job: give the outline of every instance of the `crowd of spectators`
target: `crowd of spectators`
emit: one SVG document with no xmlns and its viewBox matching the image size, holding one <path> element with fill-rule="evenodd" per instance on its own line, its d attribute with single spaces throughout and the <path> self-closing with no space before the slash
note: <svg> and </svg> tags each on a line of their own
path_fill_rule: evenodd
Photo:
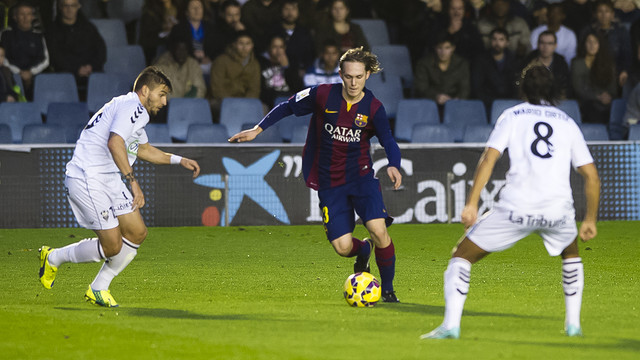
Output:
<svg viewBox="0 0 640 360">
<path fill-rule="evenodd" d="M 584 122 L 608 123 L 612 99 L 640 94 L 632 89 L 640 82 L 640 13 L 634 0 L 432 0 L 145 0 L 135 24 L 128 24 L 130 42 L 142 46 L 147 63 L 161 66 L 175 82 L 173 97 L 207 97 L 216 115 L 224 97 L 248 97 L 261 99 L 267 109 L 279 97 L 291 95 L 305 87 L 324 82 L 339 82 L 337 63 L 341 53 L 352 46 L 372 49 L 367 34 L 353 19 L 374 18 L 385 20 L 392 44 L 405 45 L 409 51 L 414 74 L 413 87 L 405 92 L 404 97 L 433 99 L 440 107 L 452 99 L 481 99 L 488 109 L 494 99 L 519 98 L 517 84 L 522 69 L 532 62 L 542 63 L 554 74 L 556 91 L 561 99 L 575 99 L 579 103 Z M 108 49 L 90 18 L 109 17 L 107 2 L 116 0 L 18 0 L 1 2 L 6 25 L 0 36 L 0 102 L 32 99 L 34 77 L 44 71 L 74 73 L 82 99 L 91 73 L 103 71 Z M 626 119 L 637 120 L 640 109 L 630 109 Z M 17 77 L 22 81 L 24 94 L 14 85 Z M 394 67 L 390 62 L 382 67 Z M 640 101 L 627 102 L 632 106 Z"/>
</svg>

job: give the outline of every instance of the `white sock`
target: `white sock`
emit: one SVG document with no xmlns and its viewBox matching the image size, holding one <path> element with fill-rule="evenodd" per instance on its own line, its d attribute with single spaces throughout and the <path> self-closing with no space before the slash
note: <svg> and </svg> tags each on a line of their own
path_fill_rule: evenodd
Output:
<svg viewBox="0 0 640 360">
<path fill-rule="evenodd" d="M 562 271 L 563 289 L 565 296 L 566 313 L 565 322 L 565 328 L 569 325 L 580 327 L 580 316 L 582 296 L 584 285 L 584 270 L 581 258 L 570 258 L 562 260 Z"/>
<path fill-rule="evenodd" d="M 446 329 L 450 329 L 460 327 L 461 318 L 465 301 L 469 290 L 471 263 L 465 259 L 457 257 L 453 257 L 449 262 L 449 264 L 444 274 L 445 315 L 442 326 Z"/>
<path fill-rule="evenodd" d="M 121 271 L 125 269 L 128 264 L 135 258 L 139 245 L 133 243 L 123 237 L 123 245 L 120 252 L 116 255 L 108 259 L 105 262 L 91 285 L 92 290 L 108 290 L 111 282 Z"/>
<path fill-rule="evenodd" d="M 57 267 L 66 262 L 78 263 L 93 262 L 98 262 L 106 258 L 103 250 L 98 238 L 88 238 L 80 241 L 52 251 L 49 255 L 49 262 L 52 266 Z"/>
</svg>

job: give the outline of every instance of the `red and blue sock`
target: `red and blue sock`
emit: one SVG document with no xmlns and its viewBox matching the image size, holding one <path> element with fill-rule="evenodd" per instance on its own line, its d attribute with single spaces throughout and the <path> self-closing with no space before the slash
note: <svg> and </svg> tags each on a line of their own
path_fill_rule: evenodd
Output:
<svg viewBox="0 0 640 360">
<path fill-rule="evenodd" d="M 380 272 L 382 292 L 393 291 L 393 281 L 395 274 L 395 248 L 392 240 L 390 245 L 384 248 L 375 247 L 376 262 Z"/>
</svg>

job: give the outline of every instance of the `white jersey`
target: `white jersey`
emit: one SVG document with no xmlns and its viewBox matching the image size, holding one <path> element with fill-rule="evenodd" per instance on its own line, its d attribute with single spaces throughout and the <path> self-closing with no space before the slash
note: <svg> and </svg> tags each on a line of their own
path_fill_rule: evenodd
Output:
<svg viewBox="0 0 640 360">
<path fill-rule="evenodd" d="M 594 162 L 581 131 L 575 121 L 564 112 L 552 106 L 523 103 L 506 110 L 500 116 L 486 146 L 503 152 L 507 147 L 509 151 L 510 167 L 506 177 L 506 185 L 501 191 L 499 203 L 495 206 L 507 209 L 540 213 L 552 216 L 574 212 L 572 192 L 570 185 L 570 173 L 572 164 L 575 168 Z"/>
<path fill-rule="evenodd" d="M 102 173 L 111 173 L 119 171 L 108 148 L 108 139 L 112 132 L 122 137 L 125 141 L 129 162 L 132 166 L 137 157 L 138 145 L 149 142 L 144 127 L 149 121 L 148 113 L 141 103 L 136 92 L 131 92 L 127 94 L 116 97 L 106 104 L 91 118 L 78 139 L 72 159 L 67 165 L 67 175 L 71 177 L 84 177 L 84 173 L 90 176 Z"/>
</svg>

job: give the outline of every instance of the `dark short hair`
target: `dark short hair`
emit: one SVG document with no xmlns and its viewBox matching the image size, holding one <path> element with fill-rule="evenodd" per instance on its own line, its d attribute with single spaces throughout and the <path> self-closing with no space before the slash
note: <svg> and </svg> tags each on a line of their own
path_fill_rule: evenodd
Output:
<svg viewBox="0 0 640 360">
<path fill-rule="evenodd" d="M 501 27 L 496 27 L 490 32 L 489 37 L 492 38 L 494 34 L 498 33 L 504 35 L 507 40 L 509 40 L 509 35 L 506 29 Z"/>
<path fill-rule="evenodd" d="M 232 6 L 241 8 L 241 4 L 238 1 L 234 0 L 225 0 L 220 7 L 220 13 L 223 14 L 226 10 L 227 8 Z"/>
<path fill-rule="evenodd" d="M 368 51 L 365 51 L 362 46 L 358 48 L 353 48 L 348 50 L 341 56 L 339 64 L 340 70 L 343 71 L 343 62 L 359 62 L 365 64 L 365 70 L 373 74 L 378 72 L 382 70 L 378 61 L 377 56 Z"/>
<path fill-rule="evenodd" d="M 173 90 L 171 82 L 167 75 L 159 68 L 155 66 L 149 66 L 142 71 L 138 76 L 135 81 L 134 86 L 134 91 L 139 91 L 145 85 L 151 89 L 153 89 L 158 86 L 163 85 L 167 86 L 170 92 Z"/>
<path fill-rule="evenodd" d="M 544 36 L 552 36 L 554 39 L 554 43 L 558 44 L 557 43 L 557 36 L 554 31 L 546 30 L 539 34 L 538 39 L 538 44 L 539 42 L 541 37 Z"/>
<path fill-rule="evenodd" d="M 553 105 L 557 102 L 556 90 L 554 86 L 554 78 L 552 72 L 544 65 L 536 61 L 534 61 L 528 65 L 522 70 L 520 82 L 520 89 L 522 94 L 530 104 L 541 105 L 543 101 L 545 101 Z"/>
<path fill-rule="evenodd" d="M 232 38 L 232 42 L 234 42 L 238 41 L 239 38 L 243 37 L 247 37 L 251 39 L 253 42 L 253 38 L 250 33 L 246 30 L 239 30 L 234 33 Z"/>
<path fill-rule="evenodd" d="M 447 31 L 443 31 L 439 33 L 436 36 L 434 44 L 434 48 L 441 44 L 448 42 L 454 46 L 456 46 L 456 42 L 454 36 Z"/>
</svg>

